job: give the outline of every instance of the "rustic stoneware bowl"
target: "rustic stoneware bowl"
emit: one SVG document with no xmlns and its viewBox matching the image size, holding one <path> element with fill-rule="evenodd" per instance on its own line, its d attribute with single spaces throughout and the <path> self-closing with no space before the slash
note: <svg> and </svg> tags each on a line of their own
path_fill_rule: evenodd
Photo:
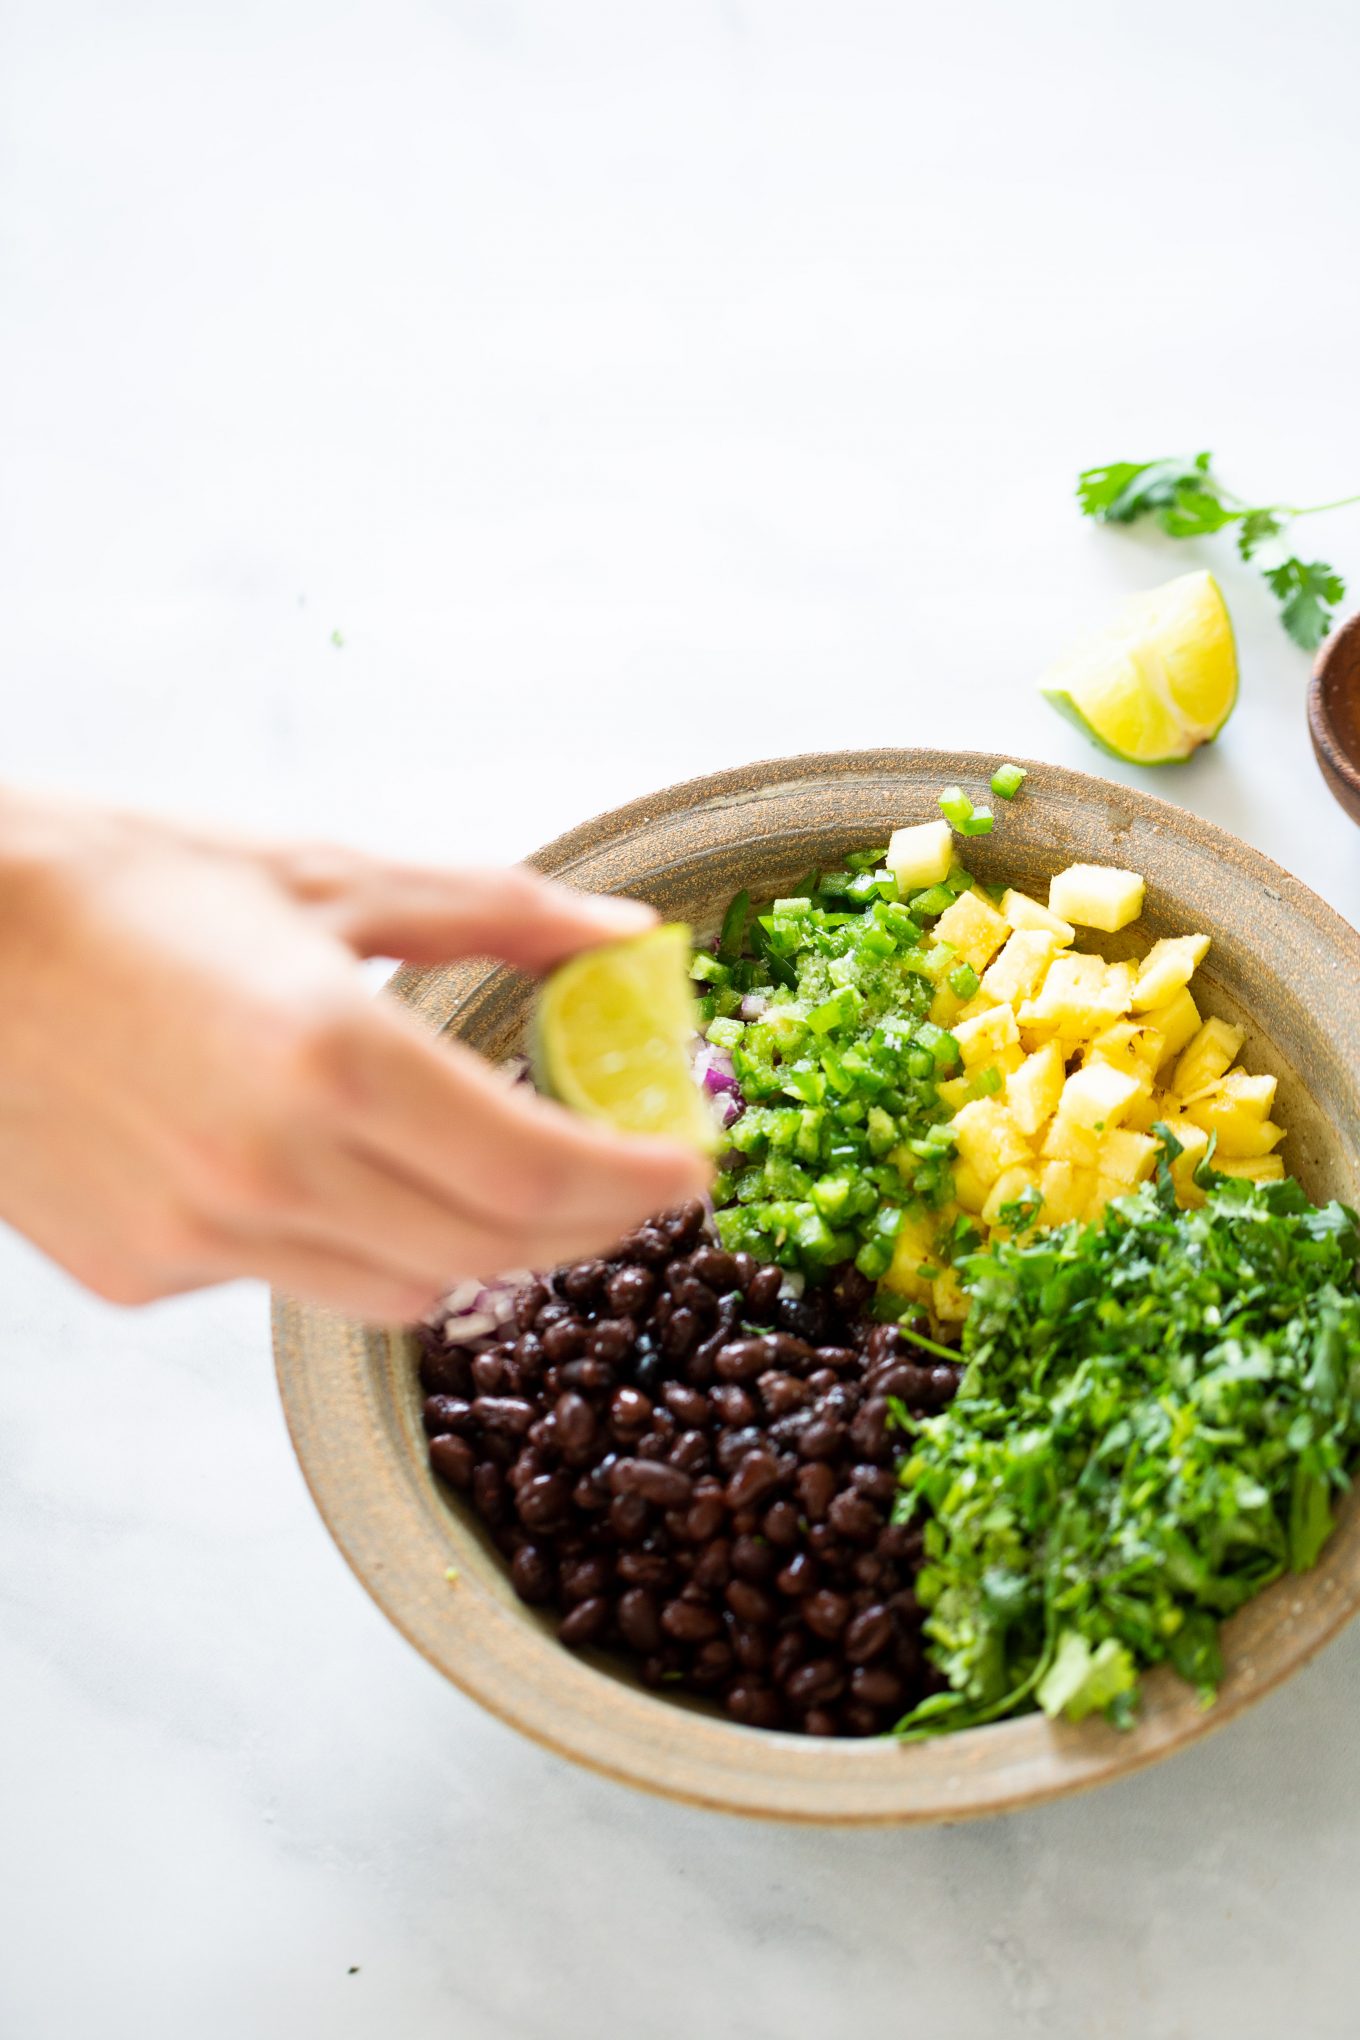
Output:
<svg viewBox="0 0 1360 2040">
<path fill-rule="evenodd" d="M 1317 761 L 1331 792 L 1353 820 L 1360 822 L 1360 614 L 1355 615 L 1322 644 L 1309 688 L 1308 711 L 1310 734 Z"/>
<path fill-rule="evenodd" d="M 295 1446 L 317 1504 L 340 1548 L 377 1603 L 435 1667 L 500 1717 L 558 1751 L 633 1785 L 730 1812 L 815 1822 L 928 1822 L 998 1812 L 1120 1777 L 1200 1737 L 1279 1683 L 1336 1633 L 1360 1603 L 1360 1506 L 1349 1506 L 1314 1572 L 1277 1583 L 1227 1625 L 1225 1683 L 1209 1711 L 1168 1671 L 1149 1677 L 1137 1727 L 1122 1734 L 1102 1723 L 1057 1726 L 1036 1715 L 923 1744 L 815 1740 L 739 1727 L 702 1708 L 653 1696 L 606 1659 L 571 1655 L 556 1643 L 546 1620 L 517 1601 L 500 1560 L 456 1498 L 426 1468 L 413 1342 L 402 1330 L 370 1331 L 283 1299 L 274 1311 L 278 1376 Z M 1229 835 L 1156 798 L 1088 776 L 1035 763 L 1019 798 L 999 807 L 997 830 L 969 845 L 970 861 L 984 879 L 1006 877 L 1039 892 L 1052 871 L 1074 860 L 1120 863 L 1148 878 L 1145 920 L 1122 940 L 1128 952 L 1165 933 L 1202 929 L 1214 943 L 1199 980 L 1208 1008 L 1249 1028 L 1248 1066 L 1277 1073 L 1289 1164 L 1312 1195 L 1360 1199 L 1360 937 L 1286 872 Z M 984 786 L 995 760 L 979 753 L 901 750 L 813 756 L 762 763 L 672 788 L 578 827 L 531 860 L 579 887 L 634 894 L 704 929 L 740 884 L 774 894 L 809 868 L 886 836 L 894 825 L 932 816 L 941 785 Z M 493 1057 L 517 1046 L 530 992 L 508 969 L 463 963 L 398 974 L 394 989 L 432 1028 L 453 1030 Z"/>
</svg>

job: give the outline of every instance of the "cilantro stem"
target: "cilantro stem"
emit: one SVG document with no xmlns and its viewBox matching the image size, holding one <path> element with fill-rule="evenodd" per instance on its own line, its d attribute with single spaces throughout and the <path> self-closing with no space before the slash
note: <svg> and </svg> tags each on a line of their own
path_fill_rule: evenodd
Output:
<svg viewBox="0 0 1360 2040">
<path fill-rule="evenodd" d="M 898 1327 L 903 1336 L 922 1348 L 955 1365 L 959 1363 L 961 1355 L 958 1349 L 948 1347 L 908 1328 L 900 1323 Z"/>
<path fill-rule="evenodd" d="M 1310 506 L 1302 506 L 1282 504 L 1268 506 L 1272 509 L 1293 517 L 1318 514 L 1352 506 L 1360 502 L 1360 492 L 1349 496 Z"/>
</svg>

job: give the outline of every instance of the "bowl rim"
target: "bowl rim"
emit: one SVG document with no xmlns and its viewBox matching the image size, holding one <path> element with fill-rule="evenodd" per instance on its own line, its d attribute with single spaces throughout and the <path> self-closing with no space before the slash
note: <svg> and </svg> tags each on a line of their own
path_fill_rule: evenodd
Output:
<svg viewBox="0 0 1360 2040">
<path fill-rule="evenodd" d="M 345 1475 L 372 1473 L 372 1447 L 389 1460 L 375 1416 L 374 1388 L 383 1370 L 409 1365 L 407 1335 L 368 1329 L 279 1295 L 272 1311 L 276 1371 L 289 1432 L 309 1491 L 334 1541 L 367 1592 L 412 1645 L 440 1672 L 497 1717 L 551 1750 L 623 1783 L 687 1803 L 752 1817 L 831 1825 L 889 1825 L 952 1821 L 1014 1810 L 1125 1776 L 1214 1731 L 1300 1668 L 1360 1610 L 1360 1563 L 1339 1565 L 1340 1527 L 1304 1587 L 1285 1578 L 1232 1619 L 1236 1624 L 1273 1598 L 1278 1654 L 1268 1663 L 1229 1670 L 1215 1707 L 1205 1710 L 1166 1667 L 1146 1676 L 1144 1713 L 1135 1729 L 1120 1733 L 1099 1720 L 1073 1725 L 1030 1714 L 909 1747 L 880 1740 L 828 1742 L 741 1727 L 625 1686 L 533 1629 L 509 1592 L 450 1594 L 442 1580 L 406 1578 L 390 1558 L 391 1509 Z M 751 798 L 770 786 L 864 774 L 990 776 L 995 754 L 906 747 L 888 750 L 799 754 L 723 769 L 646 794 L 574 826 L 523 861 L 563 878 L 605 844 L 615 847 L 656 819 Z M 1351 982 L 1360 981 L 1360 936 L 1331 906 L 1272 860 L 1216 824 L 1140 788 L 1037 760 L 1016 759 L 1049 790 L 1119 802 L 1241 868 L 1276 900 L 1311 923 L 1319 941 L 1351 963 Z M 401 966 L 389 988 L 408 1002 L 436 979 L 461 982 L 452 1013 L 503 967 L 480 960 L 447 967 Z M 336 1396 L 352 1436 L 337 1456 L 317 1399 Z M 421 1456 L 414 1474 L 433 1495 L 435 1484 Z M 539 1682 L 528 1639 L 552 1670 Z M 1342 1510 L 1342 1521 L 1357 1524 L 1358 1494 Z"/>
<path fill-rule="evenodd" d="M 1330 790 L 1341 805 L 1347 805 L 1332 779 L 1340 780 L 1348 791 L 1356 816 L 1360 820 L 1360 755 L 1346 746 L 1333 707 L 1332 693 L 1336 676 L 1345 668 L 1353 673 L 1355 685 L 1360 692 L 1360 611 L 1356 612 L 1324 640 L 1316 659 L 1308 687 L 1307 716 L 1312 745 Z"/>
</svg>

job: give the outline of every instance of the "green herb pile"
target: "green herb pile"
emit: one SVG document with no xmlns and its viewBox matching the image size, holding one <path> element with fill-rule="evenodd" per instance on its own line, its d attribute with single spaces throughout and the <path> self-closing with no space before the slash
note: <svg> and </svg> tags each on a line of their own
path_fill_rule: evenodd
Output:
<svg viewBox="0 0 1360 2040">
<path fill-rule="evenodd" d="M 1311 1567 L 1333 1526 L 1333 1507 L 1360 1434 L 1360 1294 L 1356 1289 L 1357 1217 L 1340 1203 L 1315 1209 L 1292 1180 L 1261 1186 L 1200 1171 L 1208 1202 L 1192 1211 L 1176 1208 L 1165 1158 L 1156 1182 L 1109 1206 L 1100 1225 L 1018 1234 L 958 1263 L 973 1304 L 964 1332 L 965 1374 L 957 1398 L 942 1415 L 919 1421 L 895 1412 L 914 1437 L 900 1475 L 899 1519 L 924 1518 L 926 1559 L 918 1582 L 931 1654 L 952 1689 L 930 1697 L 899 1725 L 909 1738 L 965 1727 L 1035 1706 L 1077 1719 L 1098 1709 L 1125 1725 L 1136 1707 L 1138 1669 L 1166 1659 L 1210 1701 L 1221 1675 L 1218 1623 L 1283 1572 Z"/>
<path fill-rule="evenodd" d="M 1301 559 L 1287 543 L 1292 520 L 1360 503 L 1357 495 L 1318 505 L 1250 504 L 1228 489 L 1211 471 L 1212 454 L 1203 451 L 1191 457 L 1173 457 L 1143 463 L 1121 462 L 1086 470 L 1078 477 L 1077 494 L 1082 513 L 1102 522 L 1128 524 L 1150 514 L 1172 538 L 1203 537 L 1235 525 L 1238 551 L 1244 560 L 1255 562 L 1281 606 L 1281 620 L 1288 634 L 1304 649 L 1314 651 L 1331 630 L 1334 612 L 1347 592 L 1344 580 L 1327 561 Z"/>
<path fill-rule="evenodd" d="M 977 990 L 978 975 L 929 938 L 929 926 L 974 880 L 960 865 L 942 882 L 903 900 L 879 849 L 849 856 L 843 869 L 813 874 L 763 912 L 753 912 L 747 893 L 736 897 L 726 915 L 716 952 L 698 951 L 691 970 L 701 992 L 700 1017 L 708 1043 L 728 1055 L 747 1107 L 729 1131 L 730 1146 L 713 1189 L 716 1228 L 724 1245 L 817 1277 L 849 1259 L 872 1280 L 886 1273 L 906 1209 L 938 1208 L 952 1196 L 952 1137 L 936 1085 L 960 1066 L 954 1037 L 927 1017 L 939 979 L 967 999 Z"/>
</svg>

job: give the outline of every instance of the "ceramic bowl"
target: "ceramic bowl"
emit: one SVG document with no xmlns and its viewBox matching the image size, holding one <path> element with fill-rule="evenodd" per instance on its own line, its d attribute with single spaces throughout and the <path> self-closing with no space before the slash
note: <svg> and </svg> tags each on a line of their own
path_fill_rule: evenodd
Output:
<svg viewBox="0 0 1360 2040">
<path fill-rule="evenodd" d="M 1225 1684 L 1211 1710 L 1167 1670 L 1149 1676 L 1137 1726 L 1121 1733 L 1100 1721 L 1074 1726 L 1031 1716 L 922 1744 L 817 1740 L 738 1727 L 703 1707 L 654 1696 L 606 1658 L 568 1654 L 541 1615 L 517 1601 L 502 1563 L 470 1515 L 426 1467 L 413 1339 L 401 1330 L 371 1331 L 282 1299 L 274 1308 L 278 1376 L 295 1447 L 318 1507 L 340 1548 L 379 1606 L 436 1668 L 504 1720 L 563 1754 L 630 1784 L 728 1812 L 814 1822 L 869 1823 L 948 1820 L 1005 1810 L 1118 1778 L 1207 1734 L 1297 1669 L 1344 1624 L 1360 1602 L 1360 1505 L 1348 1506 L 1316 1569 L 1273 1586 L 1227 1624 Z M 1360 937 L 1287 872 L 1221 830 L 1133 789 L 1036 762 L 1018 799 L 999 809 L 996 831 L 969 844 L 969 861 L 983 879 L 1006 878 L 1040 892 L 1051 872 L 1075 860 L 1131 866 L 1149 881 L 1145 919 L 1120 940 L 1130 954 L 1161 934 L 1201 929 L 1213 942 L 1195 985 L 1207 1008 L 1248 1028 L 1247 1065 L 1278 1074 L 1288 1162 L 1313 1197 L 1360 1198 Z M 739 885 L 769 893 L 912 820 L 930 817 L 943 784 L 985 785 L 995 760 L 978 753 L 898 750 L 802 757 L 761 763 L 671 788 L 573 829 L 530 861 L 580 887 L 635 895 L 704 929 Z M 518 1045 L 530 991 L 506 968 L 465 962 L 399 973 L 392 990 L 434 1029 L 451 1030 L 494 1058 Z"/>
<path fill-rule="evenodd" d="M 1325 641 L 1319 653 L 1309 691 L 1308 710 L 1310 734 L 1317 761 L 1331 792 L 1352 819 L 1360 823 L 1360 614 L 1355 615 Z"/>
</svg>

